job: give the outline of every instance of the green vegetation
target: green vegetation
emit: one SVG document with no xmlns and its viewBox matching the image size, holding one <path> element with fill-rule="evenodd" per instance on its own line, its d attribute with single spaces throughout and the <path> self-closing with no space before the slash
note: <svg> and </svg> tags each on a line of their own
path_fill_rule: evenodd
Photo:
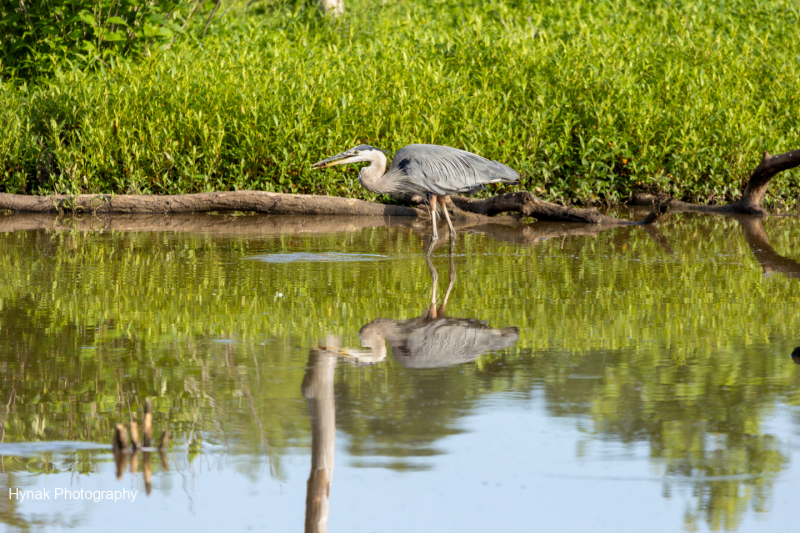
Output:
<svg viewBox="0 0 800 533">
<path fill-rule="evenodd" d="M 14 0 L 1 0 L 0 5 L 0 56 L 3 77 L 29 78 L 44 75 L 58 69 L 57 63 L 62 63 L 61 68 L 84 68 L 111 58 L 137 55 L 150 48 L 168 43 L 179 33 L 186 33 L 176 21 L 175 11 L 181 2 L 174 0 L 146 1 L 132 0 L 48 0 L 29 2 Z"/>
<path fill-rule="evenodd" d="M 800 27 L 800 7 L 793 0 L 728 0 L 656 2 L 645 0 L 493 2 L 394 1 L 386 3 L 352 0 L 345 15 L 334 21 L 301 4 L 258 2 L 232 12 L 199 37 L 202 24 L 171 47 L 155 46 L 136 56 L 112 55 L 83 69 L 66 60 L 54 62 L 47 75 L 24 79 L 14 67 L 4 63 L 0 88 L 0 191 L 43 194 L 56 192 L 171 193 L 245 189 L 372 197 L 357 184 L 355 170 L 310 171 L 310 162 L 361 142 L 395 150 L 413 141 L 457 146 L 509 163 L 523 173 L 522 187 L 563 203 L 600 197 L 615 202 L 635 190 L 663 191 L 687 199 L 713 202 L 734 198 L 765 148 L 774 153 L 800 148 Z M 795 202 L 800 185 L 798 170 L 777 177 L 767 201 Z"/>
</svg>

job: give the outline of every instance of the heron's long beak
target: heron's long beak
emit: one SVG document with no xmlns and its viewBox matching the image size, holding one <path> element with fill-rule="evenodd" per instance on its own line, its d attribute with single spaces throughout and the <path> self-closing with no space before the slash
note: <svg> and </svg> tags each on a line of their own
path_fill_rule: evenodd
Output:
<svg viewBox="0 0 800 533">
<path fill-rule="evenodd" d="M 312 165 L 312 168 L 317 169 L 325 168 L 331 166 L 335 165 L 344 164 L 348 162 L 353 156 L 347 152 L 344 152 L 317 162 Z"/>
</svg>

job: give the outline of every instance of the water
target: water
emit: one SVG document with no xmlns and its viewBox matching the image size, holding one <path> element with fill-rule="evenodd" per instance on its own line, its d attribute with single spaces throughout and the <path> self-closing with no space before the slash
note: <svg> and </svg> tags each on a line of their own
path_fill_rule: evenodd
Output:
<svg viewBox="0 0 800 533">
<path fill-rule="evenodd" d="M 0 520 L 8 530 L 142 530 L 349 531 L 565 531 L 794 530 L 794 497 L 800 488 L 800 367 L 789 357 L 799 340 L 800 219 L 670 216 L 656 228 L 599 229 L 565 224 L 495 225 L 463 228 L 452 264 L 444 240 L 430 264 L 424 259 L 427 226 L 402 220 L 221 215 L 79 218 L 0 215 L 0 465 Z M 164 459 L 154 452 L 116 463 L 110 444 L 115 424 L 138 420 L 146 397 L 153 398 L 155 438 L 168 426 L 172 436 Z M 50 491 L 44 500 L 8 498 L 8 490 Z M 105 499 L 63 499 L 82 490 Z M 125 499 L 107 501 L 106 494 L 124 491 Z"/>
</svg>

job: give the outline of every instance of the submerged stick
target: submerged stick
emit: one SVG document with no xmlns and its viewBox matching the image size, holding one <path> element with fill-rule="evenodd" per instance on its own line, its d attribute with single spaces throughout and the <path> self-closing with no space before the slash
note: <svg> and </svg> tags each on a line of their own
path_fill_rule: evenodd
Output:
<svg viewBox="0 0 800 533">
<path fill-rule="evenodd" d="M 143 436 L 142 447 L 150 447 L 152 442 L 152 405 L 149 398 L 145 400 L 144 412 L 143 427 Z"/>
<path fill-rule="evenodd" d="M 123 424 L 120 423 L 116 425 L 115 430 L 114 436 L 112 442 L 112 446 L 115 453 L 127 452 L 128 448 L 128 443 L 127 432 Z"/>
<path fill-rule="evenodd" d="M 138 432 L 138 426 L 135 421 L 131 421 L 130 425 L 131 447 L 134 452 L 140 447 Z"/>
<path fill-rule="evenodd" d="M 167 448 L 169 440 L 169 430 L 165 429 L 162 435 L 159 446 L 159 451 L 162 452 Z"/>
<path fill-rule="evenodd" d="M 134 451 L 132 455 L 131 456 L 131 461 L 130 472 L 131 474 L 135 474 L 138 470 L 138 459 L 139 455 L 138 451 Z"/>
</svg>

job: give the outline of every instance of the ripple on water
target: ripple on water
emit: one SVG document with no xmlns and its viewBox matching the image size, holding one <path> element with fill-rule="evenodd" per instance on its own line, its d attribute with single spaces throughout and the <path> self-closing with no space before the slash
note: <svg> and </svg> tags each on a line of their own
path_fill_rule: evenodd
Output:
<svg viewBox="0 0 800 533">
<path fill-rule="evenodd" d="M 385 259 L 389 256 L 373 254 L 355 254 L 331 252 L 316 253 L 300 252 L 295 253 L 287 253 L 269 254 L 256 256 L 249 258 L 269 263 L 319 262 L 350 262 L 373 261 L 380 261 Z"/>
<path fill-rule="evenodd" d="M 45 453 L 66 453 L 85 450 L 111 450 L 112 446 L 108 444 L 97 443 L 93 442 L 71 441 L 42 441 L 40 442 L 32 442 L 4 443 L 0 444 L 0 456 L 14 456 L 25 457 L 38 456 Z"/>
</svg>

